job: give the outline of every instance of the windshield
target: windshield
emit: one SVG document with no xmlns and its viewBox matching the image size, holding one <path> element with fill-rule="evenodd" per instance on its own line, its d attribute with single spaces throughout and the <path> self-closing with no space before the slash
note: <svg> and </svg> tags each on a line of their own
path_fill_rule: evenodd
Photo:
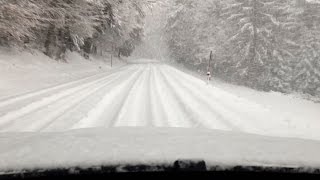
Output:
<svg viewBox="0 0 320 180">
<path fill-rule="evenodd" d="M 265 166 L 315 168 L 320 167 L 320 53 L 320 2 L 316 0 L 36 0 L 16 1 L 12 0 L 0 0 L 0 173 L 25 170 L 53 168 L 85 167 L 123 164 L 170 164 L 180 159 L 205 161 L 207 169 L 218 166 Z"/>
</svg>

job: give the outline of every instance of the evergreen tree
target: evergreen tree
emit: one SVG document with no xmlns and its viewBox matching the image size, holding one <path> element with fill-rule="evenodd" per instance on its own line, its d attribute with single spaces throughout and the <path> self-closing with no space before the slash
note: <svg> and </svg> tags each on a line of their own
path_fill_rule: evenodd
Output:
<svg viewBox="0 0 320 180">
<path fill-rule="evenodd" d="M 152 1 L 142 0 L 26 0 L 22 1 L 18 0 L 0 0 L 0 46 L 8 45 L 25 48 L 28 43 L 28 48 L 35 48 L 41 50 L 47 55 L 58 60 L 65 60 L 65 54 L 67 50 L 78 51 L 88 58 L 90 54 L 97 53 L 99 49 L 101 55 L 105 51 L 120 52 L 120 48 L 124 54 L 129 55 L 137 44 L 141 42 L 143 36 L 144 10 Z"/>
<path fill-rule="evenodd" d="M 299 1 L 299 8 L 301 8 L 300 15 L 299 13 L 300 31 L 299 41 L 300 47 L 297 53 L 297 58 L 294 71 L 293 79 L 294 89 L 301 92 L 308 94 L 315 95 L 320 95 L 320 3 L 315 3 L 303 1 Z"/>
<path fill-rule="evenodd" d="M 285 79 L 281 75 L 289 73 L 290 69 L 281 68 L 285 66 L 289 66 L 290 62 L 286 62 L 288 57 L 293 57 L 293 55 L 288 47 L 290 45 L 284 43 L 291 42 L 288 35 L 294 27 L 294 19 L 291 14 L 290 3 L 286 0 L 235 0 L 227 6 L 223 15 L 230 24 L 230 29 L 229 33 L 230 41 L 232 45 L 234 65 L 236 70 L 234 77 L 238 77 L 248 85 L 254 87 L 263 89 L 276 88 L 282 89 L 283 83 L 287 83 Z"/>
</svg>

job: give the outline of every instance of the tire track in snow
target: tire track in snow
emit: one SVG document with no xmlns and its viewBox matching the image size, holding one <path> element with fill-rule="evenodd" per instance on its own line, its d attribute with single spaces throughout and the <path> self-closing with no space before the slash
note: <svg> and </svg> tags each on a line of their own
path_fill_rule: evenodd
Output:
<svg viewBox="0 0 320 180">
<path fill-rule="evenodd" d="M 63 90 L 71 87 L 75 87 L 82 84 L 87 82 L 91 82 L 93 80 L 97 80 L 103 78 L 116 72 L 123 71 L 124 71 L 128 68 L 126 67 L 122 67 L 113 70 L 96 75 L 94 75 L 69 82 L 58 85 L 53 86 L 39 90 L 37 90 L 20 95 L 9 97 L 4 99 L 0 101 L 0 105 L 1 111 L 0 113 L 4 111 L 9 111 L 9 109 L 4 109 L 9 107 L 7 106 L 11 105 L 14 105 L 14 108 L 17 108 L 17 103 L 26 100 L 30 100 L 27 103 L 34 101 L 34 98 L 40 98 L 45 95 L 49 93 L 50 94 L 56 93 Z"/>
<path fill-rule="evenodd" d="M 72 107 L 60 116 L 56 118 L 56 120 L 51 123 L 46 127 L 41 130 L 45 131 L 54 131 L 65 130 L 69 129 L 74 125 L 80 120 L 86 117 L 87 113 L 94 107 L 99 103 L 105 94 L 110 92 L 114 86 L 120 82 L 124 81 L 127 77 L 128 76 L 135 72 L 137 70 L 131 70 L 131 71 L 124 73 L 120 74 L 118 78 L 114 79 L 109 82 L 103 87 L 99 89 L 94 93 L 86 97 L 76 105 L 77 106 Z"/>
<path fill-rule="evenodd" d="M 177 93 L 173 88 L 166 78 L 165 78 L 161 72 L 161 68 L 160 64 L 156 69 L 156 73 L 158 78 L 155 78 L 158 80 L 157 83 L 160 87 L 163 93 L 166 98 L 167 102 L 166 101 L 167 106 L 165 106 L 168 117 L 168 120 L 171 127 L 181 127 L 185 128 L 200 127 L 204 127 L 203 124 L 199 123 L 195 118 L 194 114 L 191 113 L 188 108 L 181 100 Z"/>
<path fill-rule="evenodd" d="M 164 106 L 166 106 L 163 100 L 161 93 L 159 93 L 158 84 L 156 75 L 155 70 L 158 66 L 158 63 L 157 65 L 153 65 L 151 68 L 151 72 L 149 81 L 149 89 L 150 103 L 152 115 L 152 118 L 149 120 L 154 122 L 152 124 L 156 127 L 168 127 L 169 125 L 168 120 L 168 116 L 165 111 L 164 108 Z"/>
<path fill-rule="evenodd" d="M 147 120 L 149 115 L 150 117 L 150 112 L 148 112 L 147 102 L 150 98 L 149 99 L 147 90 L 148 86 L 148 77 L 150 77 L 150 66 L 148 65 L 141 65 L 145 67 L 142 74 L 139 78 L 135 83 L 128 93 L 121 107 L 117 116 L 111 124 L 111 126 L 118 127 L 130 126 L 132 127 L 143 126 L 147 126 Z"/>
<path fill-rule="evenodd" d="M 187 89 L 190 90 L 202 92 L 200 95 L 202 96 L 202 99 L 210 99 L 213 101 L 208 102 L 214 110 L 223 114 L 228 119 L 232 120 L 233 123 L 240 128 L 245 131 L 255 132 L 259 132 L 266 128 L 265 122 L 270 122 L 270 115 L 267 119 L 264 119 L 264 114 L 271 114 L 267 109 L 255 103 L 226 92 L 214 87 L 201 84 L 202 81 L 188 74 L 186 74 L 172 67 L 168 66 L 168 69 L 172 69 L 173 72 L 171 76 L 175 78 L 179 77 L 184 80 L 180 81 L 180 82 L 185 84 Z M 274 117 L 272 120 L 276 119 L 278 123 L 281 120 L 277 117 Z M 193 86 L 190 84 L 197 84 Z M 223 97 L 223 99 L 220 98 Z"/>
<path fill-rule="evenodd" d="M 157 65 L 153 67 L 154 82 L 153 80 L 154 85 L 153 87 L 156 97 L 158 97 L 159 102 L 159 106 L 162 110 L 162 117 L 164 118 L 159 120 L 164 124 L 165 127 L 191 127 L 192 125 L 191 121 L 187 119 L 180 119 L 182 118 L 186 118 L 186 116 L 183 116 L 181 108 L 177 102 L 172 99 L 172 95 L 166 86 L 165 82 L 159 77 L 161 76 L 158 69 L 160 67 L 157 63 Z"/>
<path fill-rule="evenodd" d="M 56 132 L 58 130 L 66 130 L 70 128 L 73 124 L 72 122 L 76 121 L 75 117 L 78 117 L 73 115 L 72 115 L 66 118 L 63 118 L 71 112 L 75 112 L 73 109 L 77 109 L 76 112 L 77 113 L 79 113 L 85 111 L 85 109 L 81 109 L 81 110 L 78 109 L 77 108 L 83 104 L 92 104 L 87 102 L 95 99 L 91 96 L 98 96 L 99 92 L 104 94 L 108 91 L 109 87 L 110 89 L 118 82 L 123 80 L 123 76 L 125 75 L 129 75 L 132 71 L 127 71 L 129 72 L 122 73 L 117 76 L 117 77 L 98 86 L 91 89 L 90 92 L 85 93 L 83 96 L 76 95 L 72 97 L 71 97 L 67 100 L 64 101 L 67 103 L 60 102 L 60 103 L 63 108 L 59 108 L 59 104 L 55 105 L 57 107 L 52 109 L 58 109 L 50 116 L 53 116 L 53 118 L 46 118 L 49 122 L 43 125 L 39 130 L 41 131 L 45 131 L 46 129 L 50 129 L 50 127 L 54 129 L 55 124 L 59 121 L 63 124 L 63 127 L 60 126 L 60 128 L 55 128 Z M 48 109 L 48 114 L 50 114 L 50 112 Z M 41 120 L 42 123 L 45 120 Z"/>
<path fill-rule="evenodd" d="M 192 100 L 189 101 L 192 102 L 198 106 L 199 110 L 194 112 L 199 114 L 199 118 L 200 118 L 200 116 L 202 121 L 206 121 L 206 124 L 210 124 L 213 122 L 208 122 L 213 120 L 218 121 L 231 129 L 231 130 L 236 131 L 241 131 L 241 129 L 237 126 L 232 123 L 233 120 L 239 118 L 239 116 L 234 116 L 233 113 L 223 108 L 218 108 L 222 105 L 219 104 L 214 101 L 210 101 L 210 98 L 203 96 L 203 91 L 200 91 L 200 89 L 195 90 L 193 85 L 192 87 L 190 83 L 187 83 L 181 79 L 178 79 L 179 76 L 174 76 L 170 71 L 165 68 L 164 67 L 164 72 L 167 72 L 164 74 L 171 74 L 170 79 L 171 77 L 173 81 L 177 82 L 176 85 L 181 87 L 176 87 L 176 89 L 182 89 L 187 93 L 191 95 Z M 206 89 L 206 86 L 201 87 Z"/>
<path fill-rule="evenodd" d="M 218 119 L 222 117 L 213 117 L 208 116 L 209 111 L 203 111 L 204 107 L 203 108 L 203 104 L 197 102 L 198 100 L 194 94 L 192 94 L 186 89 L 179 87 L 179 81 L 176 80 L 171 77 L 167 77 L 169 76 L 164 74 L 164 68 L 166 66 L 160 66 L 162 67 L 160 71 L 163 77 L 166 81 L 168 85 L 172 90 L 172 91 L 175 95 L 178 102 L 183 106 L 185 113 L 189 113 L 192 118 L 191 119 L 195 125 L 196 127 L 200 127 L 213 129 L 230 130 L 236 128 L 231 125 L 221 121 L 222 120 Z M 214 118 L 215 119 L 210 119 L 210 118 Z"/>
<path fill-rule="evenodd" d="M 146 95 L 145 99 L 144 97 L 145 103 L 143 103 L 144 107 L 144 112 L 146 112 L 145 116 L 146 126 L 150 127 L 154 127 L 155 125 L 154 120 L 153 122 L 154 117 L 154 113 L 153 109 L 154 105 L 153 102 L 153 98 L 151 94 L 151 91 L 152 87 L 150 86 L 151 84 L 152 68 L 153 64 L 148 64 L 148 73 L 146 83 L 144 87 L 144 92 Z"/>
<path fill-rule="evenodd" d="M 28 114 L 46 106 L 70 95 L 88 87 L 95 84 L 110 78 L 112 78 L 118 74 L 111 74 L 111 75 L 83 84 L 63 91 L 55 94 L 50 95 L 46 97 L 42 97 L 40 100 L 31 102 L 32 103 L 28 104 L 20 109 L 14 111 L 8 112 L 2 116 L 0 118 L 0 126 L 2 126 L 8 123 L 13 120 L 24 116 Z"/>
<path fill-rule="evenodd" d="M 95 84 L 93 83 L 88 83 L 90 84 L 83 85 L 75 88 L 69 89 L 61 93 L 55 94 L 48 97 L 43 97 L 41 100 L 33 102 L 27 105 L 22 108 L 15 111 L 9 112 L 5 114 L 6 115 L 0 117 L 0 127 L 3 126 L 4 126 L 19 118 L 21 118 L 27 115 L 40 109 L 45 108 L 51 104 L 74 93 L 81 90 L 81 89 L 85 89 L 92 84 Z"/>
<path fill-rule="evenodd" d="M 113 76 L 109 76 L 105 79 L 97 82 L 91 86 L 89 86 L 61 99 L 59 99 L 51 103 L 46 106 L 42 106 L 34 111 L 31 112 L 17 119 L 11 121 L 3 127 L 1 127 L 1 130 L 12 131 L 16 131 L 20 129 L 24 131 L 36 131 L 49 122 L 55 119 L 60 114 L 65 112 L 65 110 L 73 106 L 84 98 L 93 93 L 104 86 L 108 84 L 109 77 L 110 80 L 117 79 L 119 72 Z M 120 73 L 120 75 L 127 72 L 125 71 Z M 116 78 L 112 77 L 116 76 Z"/>
<path fill-rule="evenodd" d="M 108 118 L 113 118 L 117 113 L 118 112 L 120 107 L 117 106 L 121 105 L 121 101 L 118 100 L 122 98 L 121 97 L 124 99 L 122 95 L 127 91 L 131 91 L 130 90 L 135 82 L 140 76 L 143 71 L 140 66 L 137 70 L 131 77 L 115 86 L 109 93 L 105 94 L 105 95 L 97 105 L 89 111 L 86 117 L 82 119 L 71 127 L 70 129 L 90 128 L 95 127 L 99 127 L 108 126 L 110 119 Z"/>
</svg>

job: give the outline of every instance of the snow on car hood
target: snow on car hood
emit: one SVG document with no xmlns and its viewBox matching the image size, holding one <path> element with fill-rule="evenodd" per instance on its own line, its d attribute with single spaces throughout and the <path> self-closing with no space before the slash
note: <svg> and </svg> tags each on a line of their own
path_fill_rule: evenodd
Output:
<svg viewBox="0 0 320 180">
<path fill-rule="evenodd" d="M 158 128 L 102 128 L 98 129 L 84 129 L 65 132 L 27 133 L 0 133 L 0 172 L 53 168 L 83 167 L 87 167 L 103 165 L 113 165 L 127 163 L 135 164 L 172 163 L 178 159 L 200 159 L 205 161 L 208 167 L 217 165 L 222 166 L 234 166 L 238 165 L 249 166 L 274 166 L 297 167 L 320 167 L 320 141 L 299 139 L 270 137 L 216 130 L 198 129 Z"/>
</svg>

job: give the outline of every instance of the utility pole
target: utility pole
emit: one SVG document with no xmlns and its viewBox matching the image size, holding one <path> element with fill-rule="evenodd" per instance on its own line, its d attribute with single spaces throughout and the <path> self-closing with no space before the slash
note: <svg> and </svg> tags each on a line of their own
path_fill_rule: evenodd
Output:
<svg viewBox="0 0 320 180">
<path fill-rule="evenodd" d="M 207 84 L 209 84 L 209 82 L 211 79 L 211 64 L 213 53 L 211 50 L 208 64 L 207 71 Z"/>
<path fill-rule="evenodd" d="M 113 57 L 111 53 L 111 68 L 113 65 Z"/>
<path fill-rule="evenodd" d="M 210 54 L 208 65 L 208 72 L 212 71 L 211 70 L 211 63 L 213 56 L 213 51 L 211 51 Z"/>
</svg>

